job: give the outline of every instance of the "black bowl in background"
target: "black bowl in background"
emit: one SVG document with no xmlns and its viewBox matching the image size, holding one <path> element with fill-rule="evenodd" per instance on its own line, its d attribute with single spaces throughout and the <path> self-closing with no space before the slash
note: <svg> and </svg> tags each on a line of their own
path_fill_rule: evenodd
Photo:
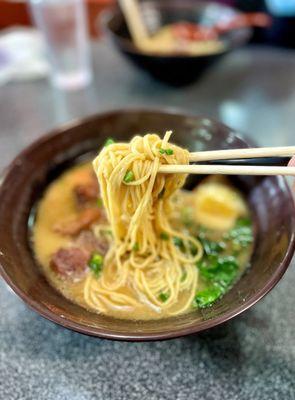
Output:
<svg viewBox="0 0 295 400">
<path fill-rule="evenodd" d="M 248 28 L 237 29 L 228 33 L 222 37 L 226 44 L 226 49 L 222 52 L 209 55 L 186 55 L 170 54 L 172 55 L 148 54 L 144 53 L 135 46 L 132 41 L 124 18 L 119 8 L 115 8 L 105 12 L 100 20 L 104 31 L 123 55 L 127 57 L 134 64 L 147 72 L 155 78 L 162 81 L 175 86 L 185 85 L 191 83 L 200 77 L 203 72 L 210 66 L 226 54 L 247 42 L 251 36 L 252 30 Z M 151 35 L 164 25 L 182 21 L 187 21 L 197 23 L 201 22 L 208 25 L 213 25 L 218 21 L 224 21 L 240 13 L 236 10 L 230 7 L 211 2 L 194 0 L 171 0 L 168 2 L 164 0 L 152 0 L 141 3 L 142 16 Z"/>
</svg>

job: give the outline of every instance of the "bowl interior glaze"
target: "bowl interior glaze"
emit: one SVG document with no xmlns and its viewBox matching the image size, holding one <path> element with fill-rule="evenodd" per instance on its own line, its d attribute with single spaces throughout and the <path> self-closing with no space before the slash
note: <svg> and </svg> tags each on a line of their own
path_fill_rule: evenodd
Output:
<svg viewBox="0 0 295 400">
<path fill-rule="evenodd" d="M 108 137 L 126 141 L 136 134 L 143 134 L 147 132 L 162 132 L 173 128 L 173 141 L 193 151 L 200 150 L 239 148 L 248 145 L 229 128 L 217 122 L 204 118 L 174 113 L 148 110 L 119 110 L 94 116 L 61 128 L 54 132 L 39 139 L 26 149 L 11 163 L 2 179 L 0 190 L 0 254 L 1 274 L 14 291 L 32 308 L 43 316 L 63 326 L 85 334 L 114 339 L 129 340 L 155 340 L 171 338 L 201 331 L 220 324 L 247 309 L 267 293 L 279 280 L 285 271 L 292 257 L 294 249 L 294 206 L 292 196 L 284 179 L 280 177 L 235 177 L 234 181 L 244 192 L 250 205 L 255 224 L 256 240 L 250 268 L 229 293 L 211 307 L 203 310 L 198 310 L 186 315 L 162 320 L 145 322 L 120 320 L 89 312 L 67 300 L 48 284 L 35 261 L 30 242 L 30 224 L 32 224 L 32 212 L 48 183 L 80 158 L 99 148 Z M 197 178 L 190 177 L 187 183 L 188 188 L 194 186 Z"/>
</svg>

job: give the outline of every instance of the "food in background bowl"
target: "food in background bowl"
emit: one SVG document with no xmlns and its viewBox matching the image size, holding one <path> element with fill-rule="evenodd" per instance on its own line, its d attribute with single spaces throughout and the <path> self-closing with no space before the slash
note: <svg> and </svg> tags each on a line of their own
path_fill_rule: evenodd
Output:
<svg viewBox="0 0 295 400">
<path fill-rule="evenodd" d="M 252 13 L 236 15 L 227 20 L 219 22 L 214 25 L 199 24 L 190 22 L 183 21 L 163 26 L 150 37 L 140 42 L 140 49 L 146 52 L 163 54 L 167 55 L 178 54 L 195 56 L 200 55 L 208 55 L 225 51 L 227 47 L 226 39 L 223 35 L 232 30 L 255 26 L 264 27 L 268 26 L 271 22 L 270 17 L 263 13 Z"/>
<path fill-rule="evenodd" d="M 194 55 L 207 55 L 221 52 L 225 50 L 226 44 L 220 39 L 218 37 L 211 28 L 201 27 L 196 24 L 185 22 L 181 22 L 164 26 L 146 41 L 142 41 L 140 48 L 146 52 L 163 54 L 167 55 L 171 54 Z"/>
</svg>

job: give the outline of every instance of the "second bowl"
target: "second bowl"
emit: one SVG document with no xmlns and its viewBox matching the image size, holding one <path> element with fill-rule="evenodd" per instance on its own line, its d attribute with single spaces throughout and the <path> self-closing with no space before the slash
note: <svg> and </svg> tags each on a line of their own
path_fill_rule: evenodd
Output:
<svg viewBox="0 0 295 400">
<path fill-rule="evenodd" d="M 189 55 L 173 54 L 169 55 L 151 54 L 144 53 L 135 46 L 132 41 L 124 18 L 119 8 L 115 8 L 105 12 L 100 21 L 106 34 L 112 41 L 117 49 L 135 65 L 157 79 L 171 85 L 178 86 L 186 85 L 198 79 L 206 69 L 227 54 L 236 48 L 246 43 L 250 38 L 252 30 L 249 28 L 238 29 L 231 31 L 224 36 L 226 44 L 224 51 L 215 54 L 205 55 Z M 231 18 L 240 14 L 237 10 L 227 6 L 212 2 L 189 0 L 173 0 L 168 2 L 164 0 L 155 0 L 141 2 L 141 9 L 144 20 L 148 29 L 151 34 L 155 32 L 164 25 L 186 21 L 194 23 L 205 21 L 207 25 L 211 26 L 218 22 L 227 21 Z"/>
</svg>

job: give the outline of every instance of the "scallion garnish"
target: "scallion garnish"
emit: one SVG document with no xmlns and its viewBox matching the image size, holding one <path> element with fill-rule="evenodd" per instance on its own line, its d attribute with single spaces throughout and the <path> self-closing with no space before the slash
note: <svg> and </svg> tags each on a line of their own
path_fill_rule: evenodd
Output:
<svg viewBox="0 0 295 400">
<path fill-rule="evenodd" d="M 173 155 L 174 153 L 173 149 L 166 149 L 166 154 L 169 155 Z"/>
<path fill-rule="evenodd" d="M 160 234 L 160 238 L 163 240 L 167 240 L 165 241 L 169 240 L 169 236 L 166 232 L 161 232 Z"/>
<path fill-rule="evenodd" d="M 105 147 L 115 143 L 115 141 L 111 138 L 109 138 L 105 141 L 104 146 Z"/>
<path fill-rule="evenodd" d="M 185 251 L 185 248 L 184 243 L 182 239 L 178 237 L 173 237 L 173 242 L 176 247 L 178 247 L 181 251 Z"/>
<path fill-rule="evenodd" d="M 129 183 L 133 181 L 134 181 L 135 177 L 133 171 L 127 171 L 125 175 L 123 180 L 125 183 Z"/>
<path fill-rule="evenodd" d="M 162 292 L 161 294 L 160 292 L 159 298 L 162 302 L 166 302 L 168 300 L 169 296 L 169 294 Z"/>
<path fill-rule="evenodd" d="M 98 277 L 102 270 L 103 262 L 103 256 L 97 252 L 93 252 L 88 262 L 88 265 L 92 272 Z"/>
<path fill-rule="evenodd" d="M 137 252 L 139 250 L 139 246 L 138 242 L 136 242 L 133 247 L 133 249 L 132 247 L 133 251 Z"/>
<path fill-rule="evenodd" d="M 101 198 L 98 198 L 97 201 L 97 206 L 101 208 L 103 206 L 103 202 Z"/>
<path fill-rule="evenodd" d="M 173 149 L 169 148 L 170 149 L 164 149 L 160 148 L 159 150 L 160 154 L 173 155 L 174 153 Z"/>
<path fill-rule="evenodd" d="M 223 293 L 223 289 L 220 286 L 216 285 L 212 285 L 212 286 L 197 293 L 194 299 L 193 303 L 193 307 L 196 308 L 204 308 L 212 305 L 215 301 L 221 297 Z"/>
<path fill-rule="evenodd" d="M 187 276 L 187 272 L 185 271 L 183 271 L 181 278 L 181 280 L 179 281 L 184 282 L 185 281 Z"/>
</svg>

